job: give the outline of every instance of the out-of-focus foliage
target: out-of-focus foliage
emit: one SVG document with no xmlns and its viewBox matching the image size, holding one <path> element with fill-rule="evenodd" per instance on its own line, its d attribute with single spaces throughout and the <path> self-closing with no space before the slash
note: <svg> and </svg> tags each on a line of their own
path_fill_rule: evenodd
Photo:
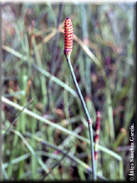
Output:
<svg viewBox="0 0 137 183">
<path fill-rule="evenodd" d="M 75 141 L 70 153 L 83 162 L 90 165 L 90 153 L 89 144 L 84 141 L 74 136 L 79 135 L 88 139 L 88 129 L 79 99 L 76 95 L 75 88 L 64 55 L 64 39 L 63 30 L 64 26 L 63 22 L 68 17 L 72 19 L 74 34 L 74 44 L 71 59 L 75 74 L 92 119 L 93 119 L 93 129 L 96 121 L 96 112 L 98 109 L 101 113 L 100 145 L 109 149 L 121 156 L 123 160 L 123 179 L 128 179 L 128 174 L 130 167 L 129 157 L 130 155 L 130 126 L 135 120 L 135 54 L 134 43 L 135 39 L 134 34 L 134 4 L 130 3 L 108 4 L 80 4 L 76 3 L 68 4 L 53 4 L 47 3 L 39 4 L 21 3 L 23 4 L 6 3 L 2 3 L 2 27 L 3 81 L 2 96 L 9 99 L 15 104 L 23 106 L 32 98 L 35 98 L 28 108 L 33 112 L 33 116 L 27 115 L 24 110 L 4 139 L 3 148 L 3 178 L 13 180 L 29 179 L 40 180 L 64 154 L 56 152 L 54 148 L 42 145 L 38 139 L 40 137 L 50 144 L 65 150 L 65 146 L 69 145 L 71 141 Z M 89 176 L 82 163 L 77 163 L 66 156 L 58 166 L 47 176 L 45 180 L 72 180 L 76 179 L 87 180 Z M 102 150 L 99 150 L 97 175 L 103 176 L 111 180 L 120 180 L 119 172 L 122 170 L 117 159 Z M 2 108 L 3 122 L 3 130 L 7 129 L 20 111 L 16 108 L 3 102 Z M 52 125 L 47 125 L 35 116 L 34 114 L 38 115 L 66 129 L 65 133 L 60 129 Z M 102 66 L 101 68 L 96 62 L 96 58 Z M 70 130 L 74 135 L 69 135 Z M 87 46 L 85 50 L 84 44 Z"/>
</svg>

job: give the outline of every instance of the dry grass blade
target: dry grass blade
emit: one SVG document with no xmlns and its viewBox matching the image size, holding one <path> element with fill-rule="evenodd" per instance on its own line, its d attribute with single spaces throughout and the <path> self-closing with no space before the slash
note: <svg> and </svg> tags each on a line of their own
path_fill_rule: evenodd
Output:
<svg viewBox="0 0 137 183">
<path fill-rule="evenodd" d="M 10 130 L 11 128 L 14 124 L 20 115 L 21 115 L 25 108 L 27 108 L 29 105 L 33 100 L 32 98 L 23 108 L 15 118 L 13 122 L 11 123 L 9 127 L 3 135 L 2 138 L 3 139 Z"/>
<path fill-rule="evenodd" d="M 55 163 L 56 164 L 52 166 L 54 167 L 51 167 L 50 171 L 45 175 L 44 176 L 41 180 L 44 180 L 53 170 L 55 168 L 60 165 L 61 161 L 67 156 L 73 146 L 69 147 L 66 148 L 67 152 L 64 154 L 63 155 L 61 159 Z"/>
</svg>

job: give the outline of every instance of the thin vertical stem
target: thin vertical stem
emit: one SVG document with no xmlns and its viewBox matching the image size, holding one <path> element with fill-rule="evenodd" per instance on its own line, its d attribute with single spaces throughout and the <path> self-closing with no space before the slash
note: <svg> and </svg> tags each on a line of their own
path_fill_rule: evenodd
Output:
<svg viewBox="0 0 137 183">
<path fill-rule="evenodd" d="M 95 135 L 94 140 L 94 146 L 95 144 L 94 149 L 95 150 L 94 153 L 95 161 L 96 171 L 97 173 L 97 168 L 98 154 L 98 148 L 99 138 L 100 124 L 100 111 L 97 111 L 96 116 L 97 116 L 96 119 Z"/>
<path fill-rule="evenodd" d="M 57 46 L 60 32 L 57 32 L 56 36 L 55 34 L 55 39 L 53 45 L 53 52 L 52 50 L 53 55 L 52 53 L 51 66 L 50 68 L 51 74 L 55 75 L 54 74 L 57 67 L 57 65 L 55 61 L 54 63 L 57 52 Z M 48 103 L 46 111 L 47 110 L 50 108 L 50 101 L 49 101 L 51 97 L 50 98 L 50 94 L 52 97 L 53 93 L 53 89 L 51 77 L 48 82 L 47 89 L 48 87 L 47 91 L 48 91 L 47 95 L 48 93 Z M 62 13 L 63 7 L 63 3 L 60 3 L 59 9 L 59 13 L 58 15 L 56 28 L 58 29 L 59 26 L 61 22 Z"/>
<path fill-rule="evenodd" d="M 2 170 L 2 142 L 0 142 L 0 182 L 2 179 L 2 172 L 1 174 Z M 2 49 L 0 49 L 0 70 L 1 76 L 3 74 L 2 67 Z M 3 113 L 0 113 L 0 140 L 2 137 L 2 130 L 1 132 L 2 124 L 2 115 L 1 114 Z M 0 27 L 2 27 L 2 9 L 0 4 Z M 2 81 L 2 77 L 0 77 L 0 97 L 2 94 L 2 83 L 3 85 Z M 2 48 L 2 40 L 1 36 L 0 37 L 0 44 Z M 0 109 L 2 109 L 2 103 L 0 99 Z M 0 28 L 0 35 L 1 35 L 2 31 Z M 7 171 L 4 171 L 4 168 L 3 171 L 5 172 Z"/>
<path fill-rule="evenodd" d="M 83 109 L 87 118 L 89 133 L 90 140 L 91 156 L 92 164 L 93 176 L 93 180 L 96 180 L 96 175 L 95 166 L 94 153 L 93 138 L 92 125 L 92 121 L 89 114 L 84 100 L 80 90 L 77 82 L 76 79 L 71 63 L 70 58 L 70 54 L 66 54 L 65 52 L 66 59 L 71 73 L 72 78 L 74 83 L 79 97 L 82 104 Z"/>
<path fill-rule="evenodd" d="M 123 169 L 123 162 L 122 158 L 119 162 L 119 167 L 120 171 L 119 172 L 120 176 L 120 180 L 124 180 Z"/>
</svg>

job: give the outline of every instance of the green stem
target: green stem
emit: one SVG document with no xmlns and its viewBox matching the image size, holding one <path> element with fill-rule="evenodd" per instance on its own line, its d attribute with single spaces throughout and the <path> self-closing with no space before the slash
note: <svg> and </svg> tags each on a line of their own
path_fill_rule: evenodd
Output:
<svg viewBox="0 0 137 183">
<path fill-rule="evenodd" d="M 86 138 L 76 134 L 76 133 L 73 132 L 57 124 L 53 123 L 53 122 L 46 119 L 31 111 L 27 109 L 24 109 L 24 113 L 40 121 L 41 122 L 43 122 L 45 124 L 51 125 L 50 126 L 58 129 L 64 132 L 65 133 L 75 137 L 89 144 L 90 143 L 89 139 Z M 109 150 L 109 149 L 98 144 L 98 149 L 117 159 L 117 160 L 122 161 L 122 160 L 121 156 L 111 150 Z M 22 110 L 23 108 L 23 107 L 3 97 L 1 97 L 2 101 L 3 102 L 19 110 Z M 86 119 L 81 119 L 82 121 Z"/>
<path fill-rule="evenodd" d="M 119 170 L 120 176 L 120 180 L 124 180 L 123 169 L 123 161 L 122 158 L 120 162 L 119 160 L 119 164 L 120 172 Z"/>
<path fill-rule="evenodd" d="M 93 176 L 93 180 L 96 180 L 96 173 L 95 166 L 94 153 L 93 138 L 92 125 L 92 121 L 89 114 L 84 100 L 80 90 L 77 82 L 76 79 L 71 63 L 70 58 L 70 54 L 65 54 L 67 61 L 71 74 L 73 81 L 77 91 L 79 97 L 83 107 L 83 109 L 87 118 L 88 124 L 89 134 L 90 140 L 91 156 L 92 164 Z"/>
<path fill-rule="evenodd" d="M 55 145 L 50 143 L 39 137 L 35 135 L 30 134 L 32 133 L 26 132 L 25 134 L 26 136 L 34 139 L 40 143 L 46 146 L 47 147 L 49 147 L 55 150 L 57 150 L 62 153 L 65 154 L 66 152 L 67 151 L 63 148 L 64 149 L 59 148 L 63 146 L 58 147 L 60 146 L 55 146 Z M 77 165 L 84 169 L 84 171 L 92 174 L 93 171 L 91 169 L 87 164 L 83 162 L 72 154 L 67 154 L 67 156 L 70 160 L 74 161 Z M 97 174 L 98 179 L 102 180 L 107 181 L 108 179 L 102 176 L 98 175 Z"/>
</svg>

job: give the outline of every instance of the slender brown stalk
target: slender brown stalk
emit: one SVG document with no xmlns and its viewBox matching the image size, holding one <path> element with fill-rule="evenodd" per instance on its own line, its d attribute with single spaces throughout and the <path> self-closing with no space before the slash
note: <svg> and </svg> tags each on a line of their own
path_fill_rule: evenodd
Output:
<svg viewBox="0 0 137 183">
<path fill-rule="evenodd" d="M 98 152 L 98 146 L 99 138 L 100 124 L 100 113 L 98 110 L 97 113 L 96 124 L 95 131 L 94 144 L 95 142 L 94 150 L 95 148 L 94 152 L 95 162 L 96 168 L 96 172 L 97 170 L 97 166 Z"/>
</svg>

